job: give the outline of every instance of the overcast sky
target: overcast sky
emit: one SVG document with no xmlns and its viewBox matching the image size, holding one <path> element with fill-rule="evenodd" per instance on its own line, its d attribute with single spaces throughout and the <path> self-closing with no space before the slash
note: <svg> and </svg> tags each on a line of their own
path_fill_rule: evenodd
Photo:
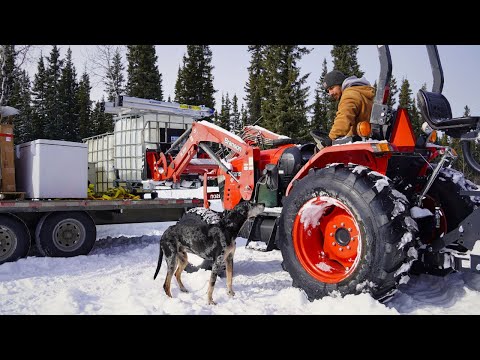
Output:
<svg viewBox="0 0 480 360">
<path fill-rule="evenodd" d="M 478 100 L 477 89 L 480 82 L 480 71 L 478 67 L 480 60 L 480 45 L 439 45 L 438 48 L 444 73 L 445 80 L 443 93 L 451 103 L 453 116 L 462 116 L 465 105 L 469 106 L 472 115 L 480 115 L 480 104 Z M 247 45 L 212 45 L 214 86 L 217 91 L 216 96 L 216 109 L 220 105 L 222 95 L 228 92 L 231 98 L 235 92 L 241 102 L 245 96 L 244 88 L 248 75 L 247 69 L 251 57 L 247 51 Z M 390 45 L 393 67 L 393 73 L 399 85 L 404 77 L 408 79 L 414 96 L 424 83 L 431 89 L 433 79 L 425 45 Z M 186 45 L 157 45 L 158 68 L 163 77 L 163 86 L 165 101 L 169 96 L 174 97 L 174 88 L 179 66 L 186 51 Z M 322 71 L 323 58 L 327 58 L 328 70 L 332 69 L 331 53 L 332 45 L 305 45 L 313 51 L 304 57 L 300 63 L 302 74 L 310 73 L 307 81 L 310 88 L 310 102 L 313 102 L 314 89 Z M 372 84 L 378 79 L 379 71 L 378 51 L 375 45 L 359 45 L 358 60 L 361 70 L 365 72 L 365 76 Z M 85 67 L 88 50 L 90 51 L 96 46 L 92 45 L 70 45 L 77 70 L 78 77 Z M 93 100 L 100 100 L 104 90 L 101 84 L 92 89 L 91 96 Z M 60 45 L 62 59 L 69 45 Z M 48 56 L 51 46 L 43 46 L 43 54 Z M 32 66 L 36 72 L 36 62 Z"/>
</svg>

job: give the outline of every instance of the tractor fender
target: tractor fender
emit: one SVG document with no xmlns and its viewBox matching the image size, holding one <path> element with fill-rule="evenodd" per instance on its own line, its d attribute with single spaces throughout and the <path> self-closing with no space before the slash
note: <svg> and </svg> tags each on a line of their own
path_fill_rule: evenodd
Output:
<svg viewBox="0 0 480 360">
<path fill-rule="evenodd" d="M 286 195 L 288 195 L 296 182 L 304 177 L 312 170 L 322 168 L 341 163 L 346 165 L 351 164 L 361 165 L 367 167 L 372 170 L 385 175 L 387 170 L 388 161 L 392 154 L 390 145 L 384 147 L 385 151 L 379 151 L 378 143 L 387 144 L 386 142 L 376 142 L 360 142 L 341 144 L 329 146 L 324 148 L 313 156 L 298 172 L 287 187 Z"/>
</svg>

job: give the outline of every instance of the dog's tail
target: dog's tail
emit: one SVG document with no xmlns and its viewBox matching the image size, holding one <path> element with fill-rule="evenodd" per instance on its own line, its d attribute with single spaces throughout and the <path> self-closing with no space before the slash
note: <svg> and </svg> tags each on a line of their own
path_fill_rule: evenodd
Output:
<svg viewBox="0 0 480 360">
<path fill-rule="evenodd" d="M 160 243 L 160 249 L 158 261 L 157 267 L 155 272 L 154 277 L 153 279 L 155 280 L 158 274 L 162 263 L 163 255 L 163 251 L 161 245 L 161 241 Z"/>
</svg>

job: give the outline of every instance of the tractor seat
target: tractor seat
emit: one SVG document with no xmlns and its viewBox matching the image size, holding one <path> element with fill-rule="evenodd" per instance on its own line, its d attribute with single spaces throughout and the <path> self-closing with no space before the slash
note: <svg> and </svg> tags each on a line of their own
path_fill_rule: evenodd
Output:
<svg viewBox="0 0 480 360">
<path fill-rule="evenodd" d="M 423 120 L 427 122 L 430 127 L 436 130 L 441 130 L 453 128 L 474 127 L 480 119 L 480 117 L 466 117 L 452 118 L 452 114 L 450 104 L 443 94 L 430 92 L 420 89 L 417 94 L 417 101 Z"/>
</svg>

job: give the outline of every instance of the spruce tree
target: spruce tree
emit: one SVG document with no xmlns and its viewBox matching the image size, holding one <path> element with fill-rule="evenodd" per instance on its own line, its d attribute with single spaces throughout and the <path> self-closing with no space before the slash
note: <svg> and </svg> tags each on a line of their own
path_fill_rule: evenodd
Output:
<svg viewBox="0 0 480 360">
<path fill-rule="evenodd" d="M 231 102 L 229 98 L 229 94 L 227 92 L 224 98 L 223 94 L 222 96 L 222 100 L 221 111 L 218 117 L 218 120 L 217 125 L 228 131 L 229 131 L 233 130 L 230 128 L 231 108 Z"/>
<path fill-rule="evenodd" d="M 232 110 L 230 118 L 230 122 L 229 129 L 236 134 L 240 133 L 243 127 L 242 126 L 241 116 L 238 107 L 238 98 L 236 94 L 234 94 L 232 101 Z"/>
<path fill-rule="evenodd" d="M 183 65 L 178 67 L 177 77 L 175 85 L 174 98 L 175 102 L 186 102 L 183 99 L 186 93 L 185 84 L 185 82 L 183 78 L 183 70 L 185 66 L 186 57 L 184 55 L 183 60 Z"/>
<path fill-rule="evenodd" d="M 90 93 L 91 89 L 89 75 L 85 72 L 84 72 L 78 86 L 77 97 L 78 118 L 79 126 L 79 139 L 82 139 L 96 135 L 93 131 L 93 127 L 91 121 L 91 114 L 92 102 L 90 99 Z"/>
<path fill-rule="evenodd" d="M 18 109 L 20 113 L 14 117 L 14 144 L 20 144 L 34 139 L 31 138 L 32 128 L 32 112 L 31 105 L 30 82 L 28 74 L 25 70 L 20 71 L 17 69 L 10 99 L 10 105 Z"/>
<path fill-rule="evenodd" d="M 245 98 L 247 111 L 250 124 L 254 123 L 261 117 L 261 103 L 263 90 L 261 86 L 262 82 L 261 79 L 263 75 L 264 68 L 265 46 L 263 45 L 249 45 L 248 50 L 251 55 L 250 65 L 248 68 L 249 77 L 245 88 L 246 96 Z"/>
<path fill-rule="evenodd" d="M 347 76 L 355 76 L 361 78 L 364 74 L 364 72 L 360 70 L 360 67 L 357 60 L 358 45 L 333 45 L 331 53 L 333 60 L 334 69 L 343 72 Z"/>
<path fill-rule="evenodd" d="M 248 113 L 243 103 L 242 103 L 240 112 L 241 126 L 242 130 L 246 125 L 250 124 L 248 122 Z"/>
<path fill-rule="evenodd" d="M 309 74 L 300 76 L 300 69 L 297 64 L 303 56 L 310 53 L 309 49 L 295 45 L 271 45 L 267 53 L 265 82 L 262 86 L 266 87 L 267 98 L 262 101 L 262 108 L 263 122 L 268 129 L 274 132 L 294 138 L 294 139 L 305 140 L 310 138 L 308 132 L 309 128 L 307 114 L 309 107 L 307 103 L 309 87 L 304 85 Z"/>
<path fill-rule="evenodd" d="M 57 134 L 57 139 L 61 139 L 67 141 L 81 141 L 79 134 L 79 123 L 78 108 L 77 91 L 78 85 L 76 75 L 76 70 L 72 61 L 72 53 L 70 48 L 68 48 L 64 62 L 64 65 L 61 70 L 61 76 L 59 80 L 58 87 L 59 114 Z"/>
<path fill-rule="evenodd" d="M 0 106 L 10 105 L 10 99 L 14 85 L 15 69 L 15 45 L 0 45 Z"/>
<path fill-rule="evenodd" d="M 271 126 L 275 126 L 275 104 L 278 99 L 276 96 L 277 90 L 280 86 L 280 82 L 278 74 L 278 69 L 280 62 L 280 46 L 274 45 L 267 45 L 264 50 L 265 51 L 264 68 L 263 73 L 259 80 L 259 87 L 261 90 L 261 113 L 260 120 L 256 119 L 256 123 L 260 126 L 267 128 L 272 131 L 277 131 Z"/>
<path fill-rule="evenodd" d="M 399 107 L 407 110 L 416 138 L 420 134 L 421 130 L 421 124 L 418 124 L 415 118 L 416 114 L 417 114 L 414 101 L 412 97 L 412 93 L 408 79 L 404 78 L 401 85 L 399 95 Z"/>
<path fill-rule="evenodd" d="M 163 101 L 162 79 L 162 75 L 160 74 L 156 65 L 157 58 L 154 45 L 127 45 L 127 56 L 128 66 L 127 71 L 128 75 L 127 88 L 127 92 L 129 96 Z"/>
<path fill-rule="evenodd" d="M 95 103 L 93 110 L 91 114 L 91 122 L 94 133 L 94 135 L 98 135 L 114 131 L 114 125 L 112 119 L 111 114 L 107 114 L 102 110 L 101 103 L 105 101 L 105 100 L 102 96 L 102 100 Z"/>
<path fill-rule="evenodd" d="M 187 45 L 187 52 L 183 58 L 183 66 L 179 68 L 175 90 L 175 98 L 177 102 L 193 105 L 204 105 L 213 109 L 215 105 L 214 93 L 216 92 L 213 85 L 213 77 L 212 72 L 213 68 L 212 61 L 212 53 L 208 45 Z"/>
<path fill-rule="evenodd" d="M 96 101 L 93 107 L 90 118 L 91 125 L 94 135 L 98 135 L 102 134 L 101 128 L 102 128 L 103 121 L 101 107 L 101 103 L 100 101 Z"/>
<path fill-rule="evenodd" d="M 47 122 L 46 97 L 47 89 L 47 76 L 43 57 L 41 54 L 37 67 L 37 71 L 35 75 L 32 90 L 32 124 L 31 131 L 29 135 L 30 141 L 33 140 L 46 138 L 44 134 L 45 123 Z"/>
<path fill-rule="evenodd" d="M 333 119 L 328 117 L 328 111 L 330 102 L 328 93 L 324 90 L 323 84 L 325 76 L 328 72 L 327 67 L 327 62 L 325 58 L 322 65 L 322 72 L 319 79 L 317 83 L 317 87 L 315 90 L 315 99 L 313 105 L 313 116 L 311 120 L 311 129 L 325 132 L 329 132 Z"/>
<path fill-rule="evenodd" d="M 387 105 L 393 108 L 395 106 L 396 102 L 396 94 L 397 96 L 399 90 L 398 87 L 397 83 L 396 78 L 392 75 L 390 82 L 390 92 L 387 101 Z M 375 80 L 375 85 L 376 85 L 376 81 Z M 375 92 L 376 90 L 376 86 L 375 87 Z"/>
<path fill-rule="evenodd" d="M 44 136 L 48 139 L 62 139 L 63 135 L 62 127 L 63 123 L 62 119 L 63 113 L 63 107 L 60 100 L 59 89 L 59 84 L 61 76 L 61 71 L 63 66 L 63 62 L 60 58 L 59 48 L 55 45 L 54 45 L 47 60 L 47 65 L 45 71 L 45 100 L 44 98 L 46 116 L 44 124 Z"/>
<path fill-rule="evenodd" d="M 410 88 L 409 81 L 405 77 L 402 81 L 399 96 L 399 107 L 406 109 L 407 111 L 411 111 L 412 107 L 413 107 L 412 92 Z"/>
<path fill-rule="evenodd" d="M 124 82 L 125 82 L 123 73 L 124 69 L 120 52 L 120 49 L 117 47 L 113 56 L 111 65 L 107 69 L 107 73 L 105 78 L 105 82 L 107 97 L 108 101 L 114 101 L 115 97 L 125 93 Z"/>
</svg>

